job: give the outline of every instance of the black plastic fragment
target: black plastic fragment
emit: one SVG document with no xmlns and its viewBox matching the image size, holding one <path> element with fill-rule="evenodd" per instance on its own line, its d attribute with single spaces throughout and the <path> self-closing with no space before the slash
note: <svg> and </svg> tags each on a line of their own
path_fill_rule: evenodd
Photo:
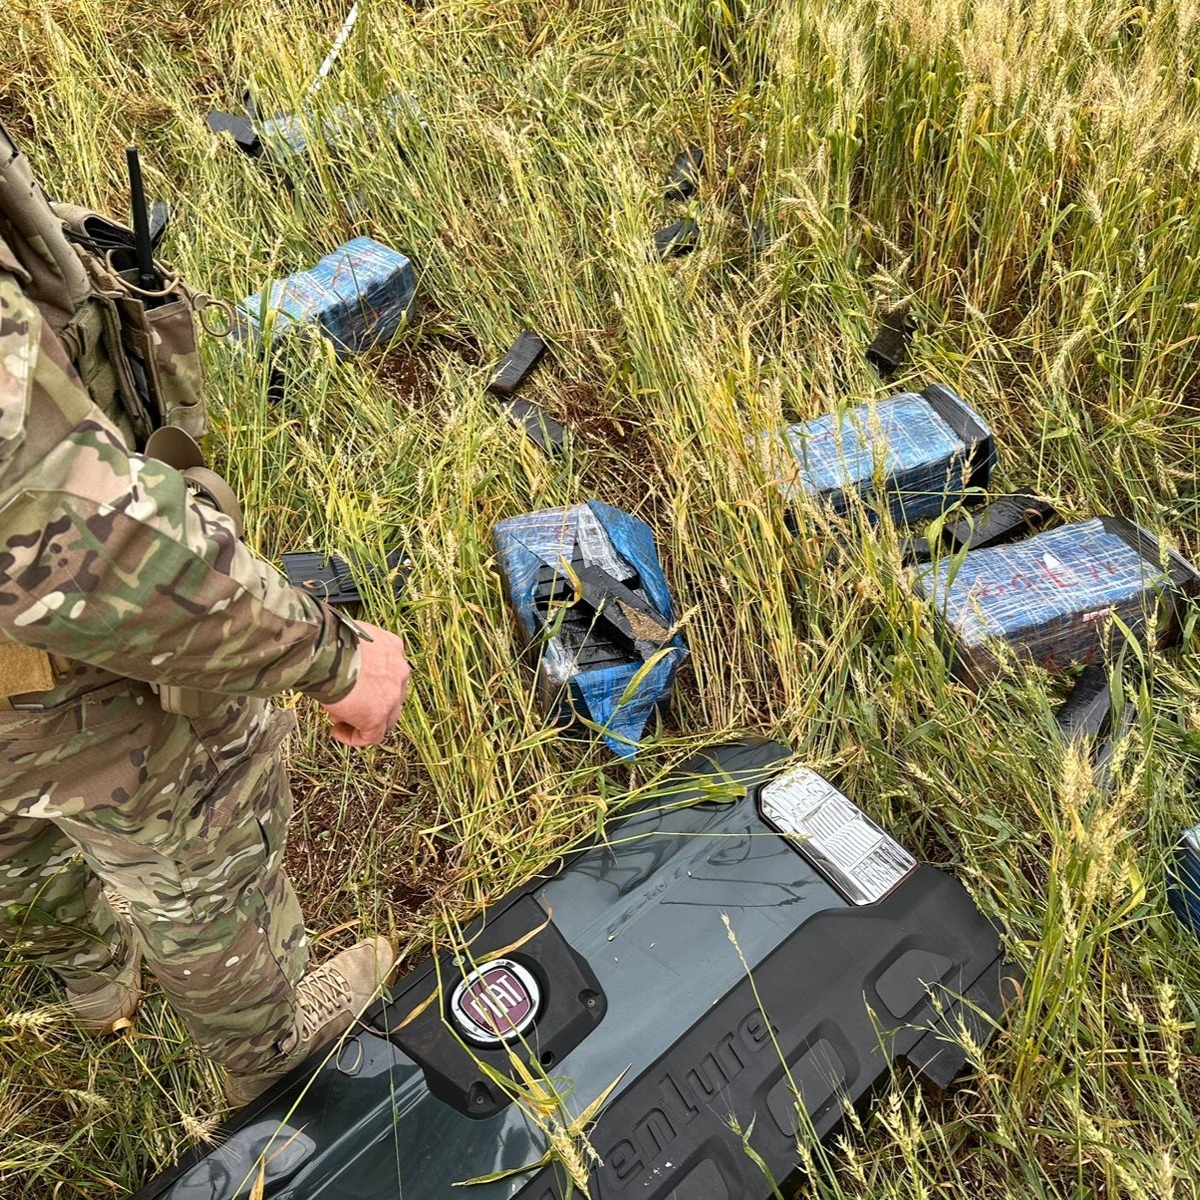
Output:
<svg viewBox="0 0 1200 1200">
<path fill-rule="evenodd" d="M 155 201 L 151 207 L 149 226 L 151 246 L 153 250 L 157 250 L 165 235 L 171 221 L 171 210 L 165 202 Z"/>
<path fill-rule="evenodd" d="M 501 400 L 502 408 L 513 424 L 524 431 L 531 441 L 547 454 L 554 455 L 562 453 L 564 448 L 565 432 L 562 426 L 537 405 L 519 398 Z"/>
<path fill-rule="evenodd" d="M 568 649 L 578 669 L 591 670 L 619 666 L 635 652 L 631 642 L 609 623 L 600 621 L 595 608 L 580 595 L 576 601 L 576 589 L 571 579 L 558 567 L 543 565 L 537 572 L 532 599 L 534 607 L 546 630 L 552 629 L 562 645 Z M 572 547 L 571 571 L 577 574 L 585 567 L 583 557 L 577 542 Z"/>
<path fill-rule="evenodd" d="M 1101 664 L 1092 664 L 1083 668 L 1067 698 L 1056 713 L 1057 723 L 1068 740 L 1075 740 L 1085 737 L 1101 737 L 1108 733 L 1111 727 L 1111 694 L 1108 669 Z"/>
<path fill-rule="evenodd" d="M 577 670 L 595 670 L 620 666 L 635 656 L 647 657 L 670 641 L 673 623 L 644 596 L 641 578 L 636 574 L 622 582 L 598 566 L 587 564 L 578 541 L 573 544 L 570 567 L 544 565 L 537 572 L 532 601 L 545 630 L 553 629 L 555 638 L 569 652 Z"/>
<path fill-rule="evenodd" d="M 1113 784 L 1111 762 L 1116 744 L 1129 734 L 1136 719 L 1136 708 L 1127 700 L 1121 707 L 1120 716 L 1114 722 L 1108 669 L 1103 664 L 1090 664 L 1082 670 L 1068 696 L 1056 713 L 1056 721 L 1065 739 L 1071 743 L 1089 739 L 1093 784 L 1101 793 L 1109 793 Z"/>
<path fill-rule="evenodd" d="M 692 252 L 697 247 L 699 240 L 699 228 L 696 222 L 689 218 L 684 218 L 655 233 L 654 238 L 654 251 L 659 259 L 682 256 Z"/>
<path fill-rule="evenodd" d="M 961 517 L 945 526 L 942 537 L 945 548 L 951 551 L 971 550 L 993 545 L 1016 536 L 1026 536 L 1040 529 L 1057 516 L 1057 511 L 1049 502 L 1030 493 L 1023 492 L 999 497 L 973 515 Z"/>
<path fill-rule="evenodd" d="M 932 559 L 936 548 L 944 554 L 975 550 L 1033 534 L 1058 517 L 1057 510 L 1049 502 L 1030 493 L 1021 492 L 1003 496 L 967 515 L 962 516 L 944 526 L 939 538 L 913 537 L 901 541 L 901 557 L 907 563 L 926 563 Z"/>
<path fill-rule="evenodd" d="M 359 581 L 373 581 L 382 585 L 390 580 L 395 596 L 401 595 L 410 565 L 401 549 L 388 553 L 383 570 L 373 564 L 355 564 L 353 568 L 347 561 L 337 556 L 310 552 L 289 552 L 282 555 L 284 573 L 292 585 L 304 589 L 327 603 L 335 605 L 350 605 L 362 603 Z"/>
<path fill-rule="evenodd" d="M 704 151 L 699 147 L 692 146 L 680 153 L 675 159 L 668 176 L 668 182 L 664 197 L 669 202 L 678 202 L 686 200 L 696 193 L 699 187 L 701 173 L 704 161 Z"/>
<path fill-rule="evenodd" d="M 626 662 L 634 652 L 631 643 L 611 624 L 600 621 L 594 609 L 580 597 L 580 602 L 572 603 L 576 595 L 572 582 L 555 567 L 543 566 L 537 574 L 533 596 L 534 607 L 546 630 L 554 630 L 553 634 L 569 652 L 577 670 L 588 671 L 617 667 Z M 572 569 L 579 570 L 583 564 L 576 545 Z"/>
<path fill-rule="evenodd" d="M 919 536 L 901 539 L 900 548 L 902 561 L 907 564 L 917 564 L 928 563 L 932 558 L 932 547 L 929 539 Z"/>
<path fill-rule="evenodd" d="M 1116 743 L 1128 735 L 1135 723 L 1137 714 L 1134 706 L 1127 702 L 1122 708 L 1120 717 L 1117 722 L 1111 723 L 1106 735 L 1097 740 L 1093 748 L 1092 759 L 1093 782 L 1098 789 L 1106 793 L 1111 790 L 1113 783 L 1111 763 Z"/>
<path fill-rule="evenodd" d="M 214 110 L 209 113 L 206 119 L 206 125 L 212 133 L 229 133 L 242 151 L 253 157 L 261 156 L 263 149 L 262 142 L 251 120 L 246 117 Z"/>
<path fill-rule="evenodd" d="M 655 648 L 665 645 L 672 637 L 672 622 L 661 614 L 649 600 L 633 589 L 642 587 L 636 575 L 627 585 L 596 565 L 587 565 L 578 541 L 573 546 L 570 574 L 552 567 L 544 567 L 538 572 L 534 603 L 548 622 L 554 619 L 549 616 L 551 604 L 569 605 L 583 613 L 588 635 L 608 633 L 629 649 L 637 650 L 641 642 Z M 607 629 L 598 632 L 594 627 L 599 620 Z"/>
<path fill-rule="evenodd" d="M 512 396 L 524 382 L 548 348 L 538 334 L 530 330 L 524 330 L 504 355 L 487 386 L 487 390 L 493 394 L 506 398 Z"/>
<path fill-rule="evenodd" d="M 866 357 L 884 378 L 891 376 L 907 361 L 909 341 L 917 326 L 906 310 L 898 309 L 887 315 L 882 326 L 866 351 Z"/>
</svg>

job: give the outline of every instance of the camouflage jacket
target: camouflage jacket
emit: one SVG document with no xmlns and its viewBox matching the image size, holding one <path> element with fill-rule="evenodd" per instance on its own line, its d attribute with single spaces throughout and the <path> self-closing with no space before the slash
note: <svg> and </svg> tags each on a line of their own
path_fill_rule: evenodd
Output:
<svg viewBox="0 0 1200 1200">
<path fill-rule="evenodd" d="M 0 239 L 0 638 L 71 660 L 54 690 L 39 699 L 50 705 L 114 676 L 205 691 L 264 696 L 294 688 L 330 703 L 352 688 L 358 669 L 357 635 L 328 608 L 296 588 L 239 542 L 229 519 L 190 498 L 181 473 L 132 451 L 118 417 L 95 406 L 49 320 L 27 294 L 31 271 Z"/>
</svg>

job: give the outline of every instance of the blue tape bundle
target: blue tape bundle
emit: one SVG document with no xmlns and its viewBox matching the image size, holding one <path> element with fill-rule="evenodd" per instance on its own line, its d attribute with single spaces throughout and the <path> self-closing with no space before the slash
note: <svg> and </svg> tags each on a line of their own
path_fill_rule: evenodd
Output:
<svg viewBox="0 0 1200 1200">
<path fill-rule="evenodd" d="M 784 483 L 784 492 L 791 500 L 799 489 L 832 505 L 836 512 L 845 513 L 852 493 L 869 502 L 884 500 L 897 524 L 908 524 L 937 515 L 958 501 L 968 486 L 985 486 L 996 457 L 993 433 L 962 398 L 948 388 L 934 384 L 919 393 L 903 392 L 875 405 L 862 405 L 840 417 L 830 414 L 786 428 L 785 437 L 797 464 L 796 480 Z"/>
<path fill-rule="evenodd" d="M 1200 574 L 1174 551 L 1162 556 L 1156 539 L 1128 519 L 1103 517 L 1065 525 L 1014 543 L 971 551 L 961 558 L 949 555 L 921 573 L 916 580 L 917 593 L 931 600 L 957 657 L 972 678 L 986 679 L 1000 668 L 994 647 L 1004 643 L 1026 658 L 1054 670 L 1101 660 L 1116 617 L 1138 637 L 1150 640 L 1160 600 L 1165 600 L 1169 624 L 1161 632 L 1165 641 L 1181 627 L 1180 600 L 1196 593 Z"/>
<path fill-rule="evenodd" d="M 400 158 L 404 158 L 403 126 L 417 124 L 428 135 L 429 127 L 415 101 L 404 94 L 390 94 L 373 111 L 365 112 L 351 105 L 340 105 L 324 112 L 309 110 L 302 114 L 284 114 L 261 121 L 248 92 L 246 99 L 247 115 L 217 111 L 210 111 L 205 122 L 212 133 L 230 135 L 240 150 L 252 158 L 266 157 L 277 164 L 305 157 L 311 145 L 310 137 L 315 136 L 335 156 L 341 147 L 354 143 L 366 151 L 373 151 L 380 131 L 391 137 Z"/>
<path fill-rule="evenodd" d="M 1174 852 L 1173 860 L 1167 867 L 1167 892 L 1170 905 L 1180 920 L 1190 927 L 1200 937 L 1200 825 L 1185 830 Z"/>
<path fill-rule="evenodd" d="M 651 716 L 668 705 L 677 669 L 687 652 L 681 635 L 671 632 L 676 616 L 649 527 L 634 516 L 592 500 L 584 505 L 542 511 L 499 522 L 493 531 L 508 595 L 531 647 L 539 652 L 538 689 L 542 708 L 555 723 L 566 726 L 579 713 L 604 729 L 606 743 L 622 758 L 634 758 L 640 738 Z"/>
<path fill-rule="evenodd" d="M 415 298 L 414 270 L 408 257 L 369 238 L 359 236 L 320 260 L 314 267 L 273 282 L 265 292 L 248 296 L 236 308 L 237 335 L 245 342 L 260 343 L 265 329 L 277 341 L 294 333 L 297 327 L 316 329 L 334 345 L 340 358 L 388 342 L 408 318 Z"/>
<path fill-rule="evenodd" d="M 401 94 L 393 94 L 384 98 L 375 113 L 365 114 L 350 104 L 340 105 L 326 113 L 284 114 L 262 121 L 257 131 L 264 147 L 279 158 L 304 155 L 309 149 L 311 137 L 318 136 L 328 149 L 336 151 L 339 144 L 354 139 L 361 143 L 366 142 L 376 126 L 385 125 L 394 134 L 402 123 L 418 124 L 427 131 L 428 126 L 417 104 L 411 97 Z"/>
</svg>

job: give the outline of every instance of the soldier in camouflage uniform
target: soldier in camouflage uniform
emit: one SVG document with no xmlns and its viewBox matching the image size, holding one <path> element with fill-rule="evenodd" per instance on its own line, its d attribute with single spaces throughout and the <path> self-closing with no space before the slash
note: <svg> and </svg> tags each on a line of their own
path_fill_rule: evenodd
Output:
<svg viewBox="0 0 1200 1200">
<path fill-rule="evenodd" d="M 353 626 L 251 555 L 226 516 L 196 499 L 180 471 L 133 451 L 132 419 L 119 399 L 119 380 L 89 340 L 95 285 L 87 255 L 73 244 L 0 129 L 0 938 L 56 971 L 81 1025 L 103 1030 L 136 1012 L 144 958 L 204 1053 L 227 1068 L 230 1100 L 243 1103 L 311 1050 L 346 1029 L 389 971 L 394 954 L 384 938 L 369 939 L 310 972 L 301 910 L 280 863 L 292 802 L 278 751 L 294 720 L 268 699 L 292 688 L 318 699 L 333 718 L 335 739 L 358 746 L 380 742 L 399 716 L 409 676 L 401 639 L 372 626 Z M 189 716 L 167 711 L 161 696 L 172 686 L 204 700 Z M 184 355 L 159 367 L 193 372 L 199 364 Z"/>
</svg>

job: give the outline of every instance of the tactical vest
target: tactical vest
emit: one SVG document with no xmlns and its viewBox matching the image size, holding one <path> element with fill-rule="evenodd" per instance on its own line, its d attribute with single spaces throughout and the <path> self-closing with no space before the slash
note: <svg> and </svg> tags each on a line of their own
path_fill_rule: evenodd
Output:
<svg viewBox="0 0 1200 1200">
<path fill-rule="evenodd" d="M 204 465 L 200 444 L 206 429 L 206 413 L 196 324 L 220 335 L 200 315 L 215 302 L 189 288 L 167 263 L 155 262 L 163 290 L 148 293 L 137 286 L 133 232 L 99 214 L 80 207 L 51 203 L 31 176 L 28 166 L 0 125 L 0 268 L 14 275 L 61 342 L 94 403 L 118 426 L 130 447 L 182 470 L 192 496 L 230 515 L 241 533 L 241 514 L 231 489 Z M 9 697 L 47 691 L 67 666 L 44 652 L 6 641 L 0 634 L 0 708 L 10 707 Z M 194 715 L 201 708 L 195 692 L 161 686 L 159 695 L 166 710 Z"/>
</svg>

